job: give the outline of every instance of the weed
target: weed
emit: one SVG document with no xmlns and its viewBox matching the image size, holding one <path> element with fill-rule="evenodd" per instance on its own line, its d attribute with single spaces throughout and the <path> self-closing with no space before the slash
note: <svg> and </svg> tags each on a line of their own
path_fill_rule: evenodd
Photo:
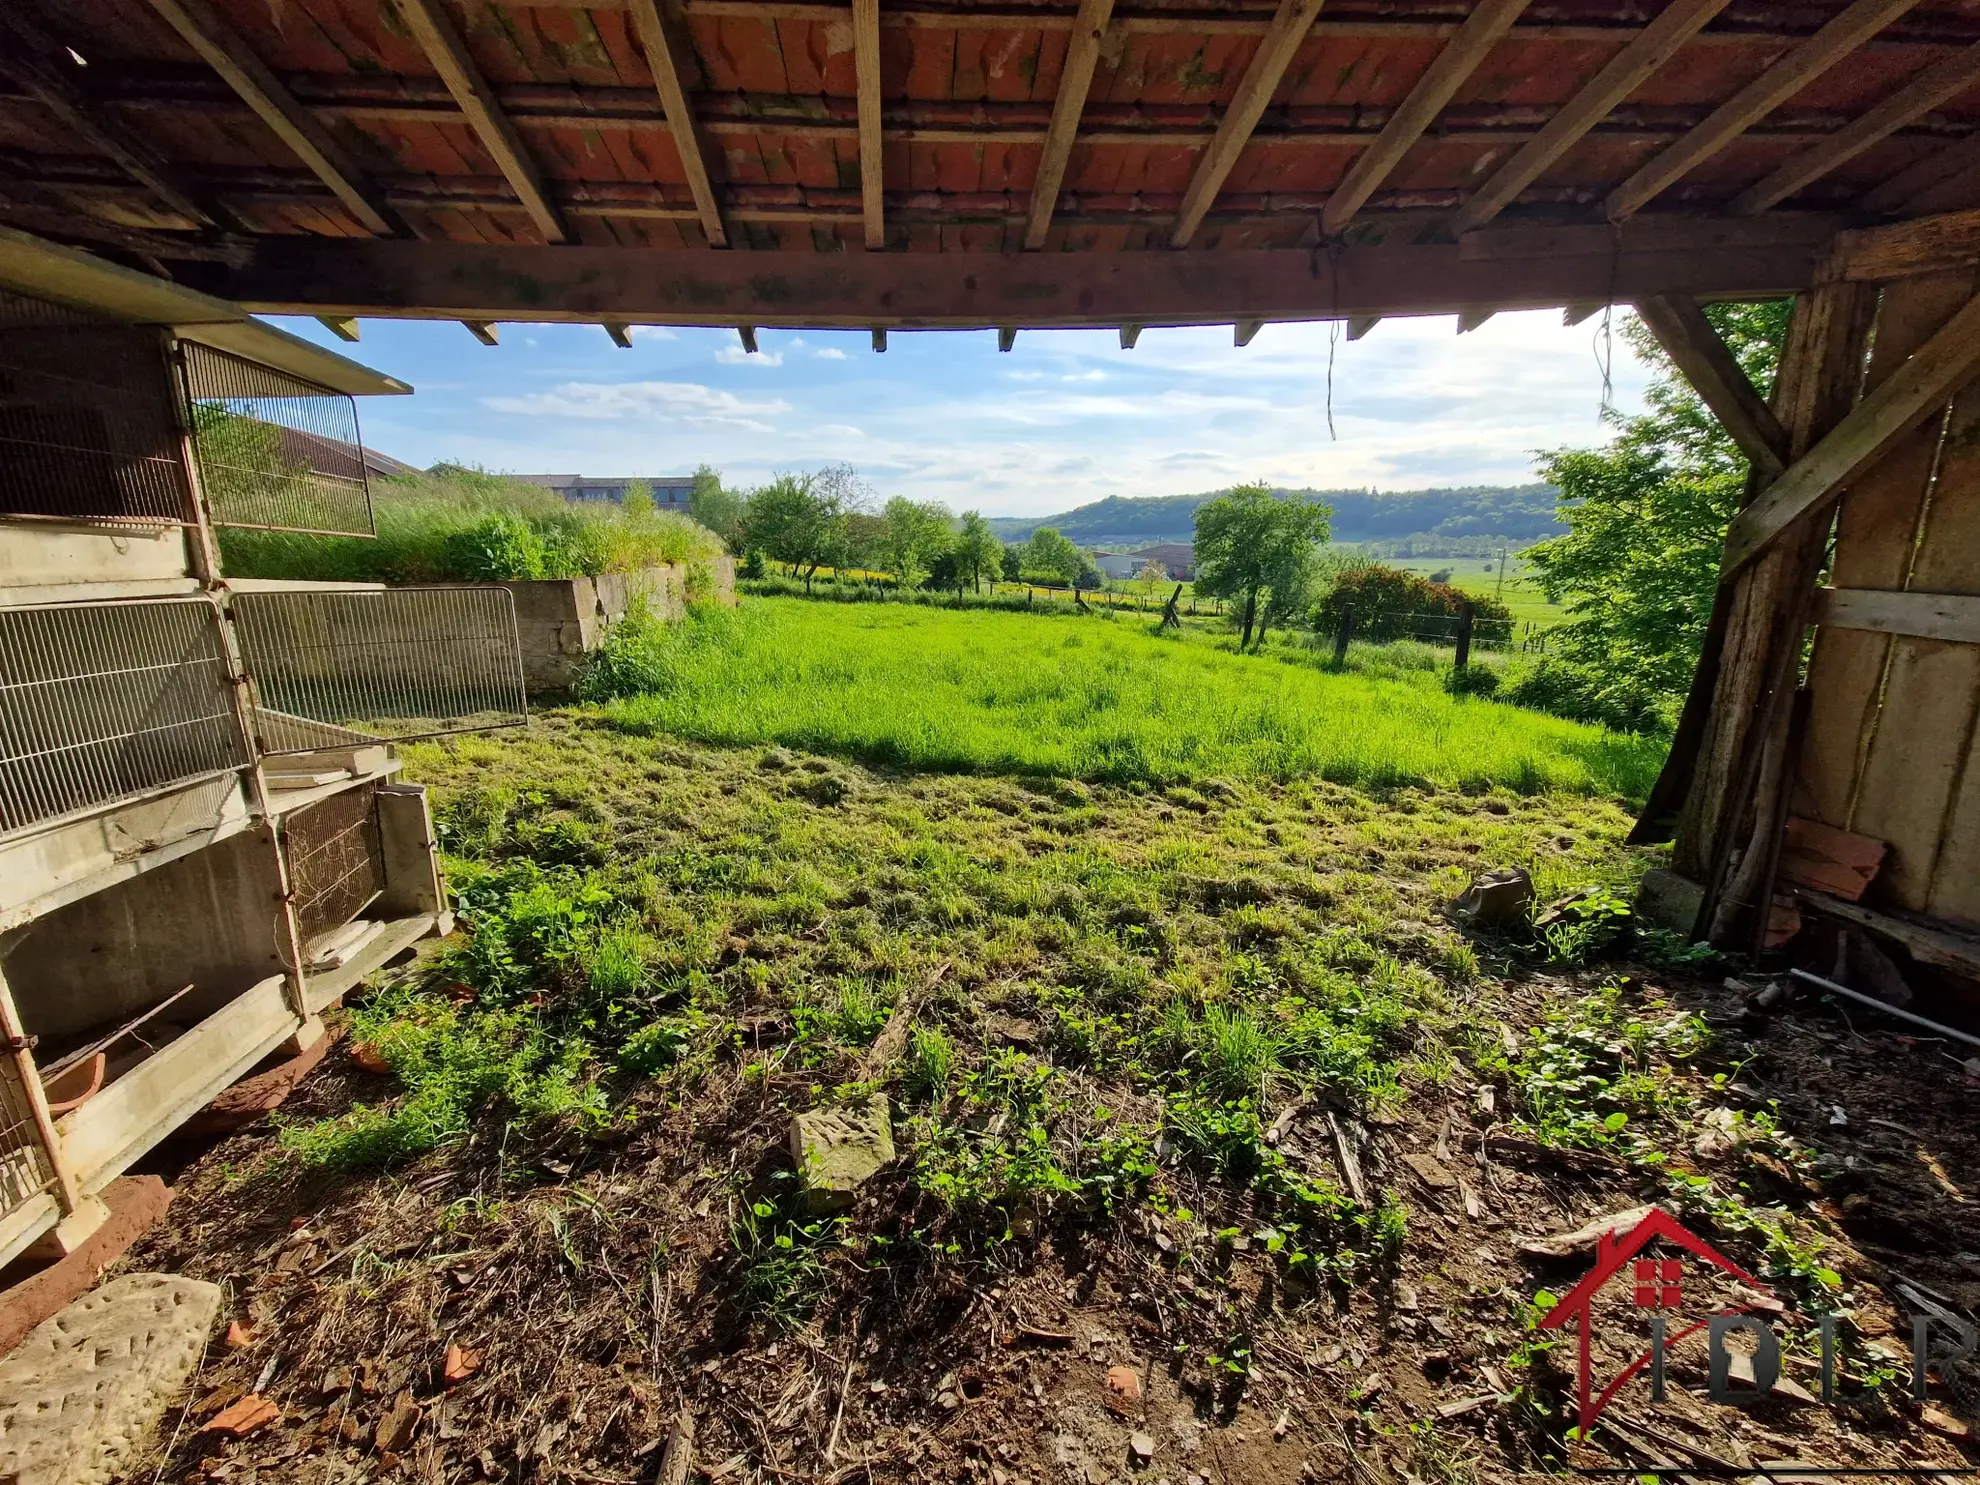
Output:
<svg viewBox="0 0 1980 1485">
<path fill-rule="evenodd" d="M 842 1244 L 846 1223 L 844 1218 L 811 1217 L 761 1199 L 743 1204 L 730 1227 L 730 1247 L 738 1267 L 737 1297 L 742 1309 L 786 1330 L 796 1328 L 808 1319 L 825 1293 L 825 1257 Z"/>
<path fill-rule="evenodd" d="M 930 1102 L 940 1101 L 948 1092 L 955 1055 L 954 1046 L 946 1033 L 937 1027 L 917 1028 L 910 1042 L 903 1077 L 904 1086 L 911 1096 Z"/>
</svg>

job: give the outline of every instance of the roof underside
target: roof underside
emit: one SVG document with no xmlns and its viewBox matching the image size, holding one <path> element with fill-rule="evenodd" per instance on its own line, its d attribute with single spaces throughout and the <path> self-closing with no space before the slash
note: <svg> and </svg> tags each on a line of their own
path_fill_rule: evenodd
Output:
<svg viewBox="0 0 1980 1485">
<path fill-rule="evenodd" d="M 453 293 L 389 282 L 419 244 L 499 249 L 482 264 L 538 264 L 555 294 L 579 247 L 720 256 L 921 255 L 1043 255 L 1232 257 L 1262 250 L 1451 244 L 1457 230 L 1736 215 L 1754 232 L 1811 212 L 1870 222 L 1980 203 L 1980 13 L 1965 5 L 1874 0 L 1774 5 L 1677 0 L 1690 19 L 1673 45 L 1557 150 L 1541 135 L 1659 23 L 1657 5 L 1457 0 L 1456 4 L 1230 0 L 878 5 L 877 43 L 862 44 L 862 5 L 783 0 L 518 4 L 468 0 L 33 0 L 16 62 L 0 34 L 0 222 L 170 266 L 175 276 L 250 303 L 341 312 L 692 320 L 693 310 L 613 288 L 571 307 L 534 291 Z M 1204 318 L 1153 300 L 1108 305 L 1096 320 Z M 720 295 L 697 316 L 711 324 L 779 318 Z M 948 320 L 1027 323 L 1015 301 L 974 306 Z M 791 312 L 792 322 L 889 321 L 866 301 L 837 316 Z M 1546 155 L 1491 211 L 1475 198 Z M 1587 298 L 1592 279 L 1568 277 L 1554 302 Z M 1721 293 L 1799 286 L 1727 281 Z M 351 280 L 388 279 L 369 299 Z M 418 262 L 463 264 L 459 250 Z"/>
</svg>

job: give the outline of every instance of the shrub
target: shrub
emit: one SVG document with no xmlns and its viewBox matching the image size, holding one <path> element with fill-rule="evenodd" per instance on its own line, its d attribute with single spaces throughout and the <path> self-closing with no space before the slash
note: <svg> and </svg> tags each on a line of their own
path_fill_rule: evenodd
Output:
<svg viewBox="0 0 1980 1485">
<path fill-rule="evenodd" d="M 1362 639 L 1389 640 L 1411 634 L 1426 619 L 1458 619 L 1466 603 L 1472 604 L 1478 620 L 1510 621 L 1510 610 L 1498 600 L 1471 597 L 1446 584 L 1429 581 L 1417 575 L 1378 563 L 1344 570 L 1336 578 L 1334 589 L 1310 612 L 1314 628 L 1329 632 L 1337 629 L 1345 608 L 1353 607 L 1355 636 Z"/>
<path fill-rule="evenodd" d="M 1647 735 L 1665 735 L 1675 724 L 1674 710 L 1668 698 L 1633 676 L 1607 675 L 1591 667 L 1550 655 L 1512 679 L 1500 694 L 1503 700 L 1573 720 L 1600 723 L 1618 731 Z"/>
</svg>

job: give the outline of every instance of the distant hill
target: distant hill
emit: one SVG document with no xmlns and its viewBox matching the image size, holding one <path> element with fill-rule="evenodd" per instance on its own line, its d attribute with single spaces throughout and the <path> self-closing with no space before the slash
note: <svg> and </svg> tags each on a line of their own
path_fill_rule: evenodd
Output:
<svg viewBox="0 0 1980 1485">
<path fill-rule="evenodd" d="M 1525 543 L 1556 535 L 1565 529 L 1556 519 L 1557 489 L 1543 483 L 1510 487 L 1483 486 L 1396 492 L 1364 490 L 1281 490 L 1277 493 L 1318 501 L 1333 507 L 1333 540 L 1346 543 L 1389 541 L 1410 537 L 1479 538 Z M 1038 518 L 991 518 L 990 524 L 1005 541 L 1023 541 L 1038 527 L 1053 527 L 1081 546 L 1132 548 L 1158 542 L 1192 540 L 1194 511 L 1221 491 L 1196 494 L 1148 497 L 1110 497 L 1057 515 Z"/>
</svg>

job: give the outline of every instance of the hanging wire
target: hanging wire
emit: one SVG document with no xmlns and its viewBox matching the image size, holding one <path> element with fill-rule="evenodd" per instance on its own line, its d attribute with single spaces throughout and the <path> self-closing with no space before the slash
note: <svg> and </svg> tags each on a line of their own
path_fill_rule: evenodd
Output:
<svg viewBox="0 0 1980 1485">
<path fill-rule="evenodd" d="M 1605 306 L 1601 322 L 1593 341 L 1593 350 L 1601 375 L 1601 392 L 1598 407 L 1598 423 L 1606 423 L 1612 408 L 1613 386 L 1612 374 L 1613 348 L 1612 322 L 1613 304 Z"/>
<path fill-rule="evenodd" d="M 1329 320 L 1329 339 L 1326 384 L 1326 419 L 1331 441 L 1339 441 L 1334 424 L 1332 403 L 1333 391 L 1335 354 L 1341 323 L 1337 320 Z"/>
</svg>

